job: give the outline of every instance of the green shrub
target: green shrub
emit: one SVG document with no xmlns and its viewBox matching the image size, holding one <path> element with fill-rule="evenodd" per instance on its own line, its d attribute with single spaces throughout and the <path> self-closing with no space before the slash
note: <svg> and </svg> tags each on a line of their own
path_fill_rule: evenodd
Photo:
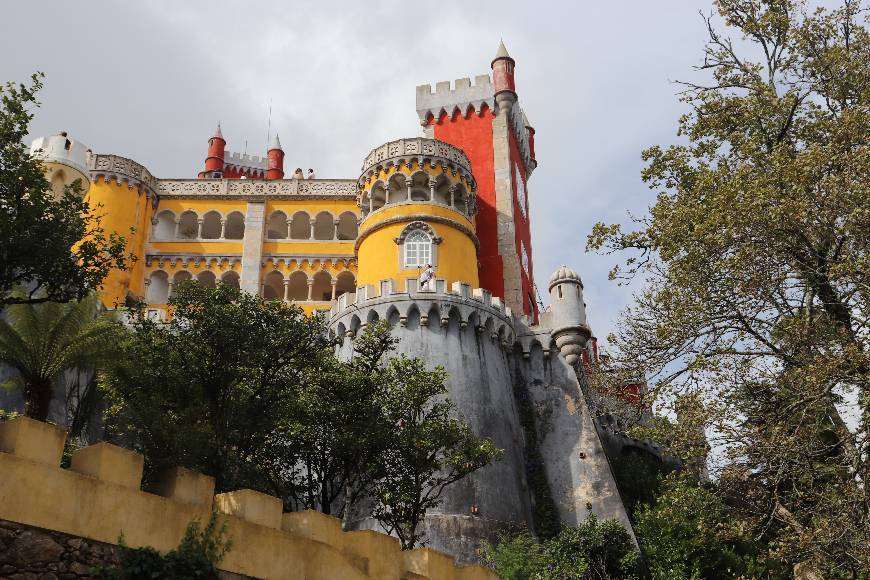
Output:
<svg viewBox="0 0 870 580">
<path fill-rule="evenodd" d="M 216 512 L 212 514 L 207 525 L 203 529 L 197 519 L 190 522 L 178 547 L 164 555 L 150 547 L 130 548 L 125 545 L 123 535 L 119 540 L 121 551 L 117 566 L 99 567 L 93 571 L 94 577 L 103 580 L 164 580 L 185 578 L 218 579 L 217 565 L 231 547 L 231 541 L 226 539 L 226 521 L 219 525 Z"/>
</svg>

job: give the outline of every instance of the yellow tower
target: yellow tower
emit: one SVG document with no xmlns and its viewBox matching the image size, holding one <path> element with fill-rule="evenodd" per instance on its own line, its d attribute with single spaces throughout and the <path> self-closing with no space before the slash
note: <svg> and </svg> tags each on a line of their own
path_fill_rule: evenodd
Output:
<svg viewBox="0 0 870 580">
<path fill-rule="evenodd" d="M 394 279 L 398 290 L 410 291 L 406 284 L 409 279 L 417 279 L 429 263 L 434 268 L 436 281 L 445 280 L 447 289 L 455 282 L 462 282 L 478 288 L 478 262 L 479 242 L 475 233 L 476 187 L 469 160 L 461 149 L 437 140 L 424 138 L 410 138 L 387 143 L 371 151 L 364 163 L 359 181 L 360 190 L 358 200 L 361 211 L 361 221 L 356 247 L 358 267 L 358 285 L 377 285 L 381 280 Z"/>
<path fill-rule="evenodd" d="M 101 216 L 101 224 L 107 235 L 115 233 L 127 239 L 126 252 L 134 258 L 127 270 L 112 270 L 103 283 L 100 293 L 104 304 L 109 308 L 142 298 L 145 293 L 144 283 L 145 249 L 151 225 L 152 215 L 158 199 L 156 193 L 157 181 L 145 167 L 129 159 L 114 155 L 92 154 L 89 159 L 92 182 L 86 197 L 92 211 Z"/>
</svg>

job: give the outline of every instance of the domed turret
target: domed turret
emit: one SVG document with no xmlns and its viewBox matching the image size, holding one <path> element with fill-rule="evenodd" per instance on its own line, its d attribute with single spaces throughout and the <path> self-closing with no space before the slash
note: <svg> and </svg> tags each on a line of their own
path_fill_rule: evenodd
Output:
<svg viewBox="0 0 870 580">
<path fill-rule="evenodd" d="M 549 289 L 552 305 L 552 329 L 551 333 L 561 353 L 569 364 L 574 365 L 580 362 L 584 346 L 591 335 L 587 322 L 583 294 L 583 286 L 580 276 L 572 269 L 564 265 L 554 272 L 549 281 Z"/>
<path fill-rule="evenodd" d="M 31 155 L 41 161 L 45 168 L 46 177 L 51 184 L 53 193 L 57 196 L 62 195 L 65 187 L 71 184 L 76 180 L 81 180 L 83 194 L 87 193 L 90 186 L 89 171 L 88 166 L 90 151 L 87 146 L 68 137 L 66 131 L 53 136 L 36 138 L 32 143 L 30 149 Z"/>
</svg>

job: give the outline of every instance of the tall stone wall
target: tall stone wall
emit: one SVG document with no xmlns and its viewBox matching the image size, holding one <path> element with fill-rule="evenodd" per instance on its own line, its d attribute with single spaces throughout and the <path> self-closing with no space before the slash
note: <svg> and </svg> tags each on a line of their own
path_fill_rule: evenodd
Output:
<svg viewBox="0 0 870 580">
<path fill-rule="evenodd" d="M 595 420 L 586 401 L 574 368 L 554 351 L 545 351 L 541 343 L 533 339 L 526 351 L 515 358 L 517 387 L 527 389 L 535 408 L 535 428 L 551 494 L 562 522 L 571 525 L 578 525 L 588 517 L 590 511 L 600 518 L 620 520 L 631 533 L 632 528 L 619 493 L 605 448 L 596 429 Z"/>
<path fill-rule="evenodd" d="M 331 330 L 342 336 L 341 355 L 347 359 L 352 355 L 353 339 L 365 324 L 384 319 L 391 321 L 394 336 L 399 338 L 398 353 L 425 359 L 431 366 L 442 365 L 448 373 L 448 392 L 459 413 L 476 435 L 490 437 L 495 445 L 505 451 L 503 459 L 478 471 L 445 489 L 443 506 L 428 515 L 424 526 L 432 546 L 465 558 L 473 556 L 482 538 L 491 538 L 495 531 L 507 525 L 531 525 L 530 495 L 525 477 L 524 439 L 518 420 L 508 353 L 513 340 L 510 311 L 484 291 L 478 291 L 476 295 L 464 284 L 456 284 L 453 291 L 392 293 L 392 283 L 387 283 L 375 297 L 371 288 L 362 287 L 357 296 L 344 297 L 331 321 Z M 375 525 L 370 521 L 360 525 Z"/>
<path fill-rule="evenodd" d="M 491 539 L 497 530 L 522 526 L 532 529 L 535 495 L 526 476 L 531 452 L 538 453 L 560 521 L 575 526 L 588 517 L 587 503 L 598 517 L 619 520 L 631 530 L 612 472 L 574 368 L 560 355 L 547 329 L 526 326 L 528 320 L 517 318 L 497 299 L 484 290 L 475 290 L 457 282 L 449 291 L 440 279 L 432 292 L 416 291 L 415 280 L 406 280 L 408 293 L 394 291 L 394 281 L 383 280 L 378 288 L 363 285 L 355 294 L 343 295 L 331 314 L 330 329 L 340 340 L 340 355 L 348 360 L 353 354 L 353 339 L 371 322 L 388 319 L 399 342 L 397 352 L 426 360 L 432 366 L 443 366 L 448 374 L 447 385 L 450 399 L 476 435 L 491 438 L 496 446 L 505 450 L 504 458 L 446 489 L 442 508 L 427 515 L 424 529 L 432 546 L 471 561 L 482 539 Z M 519 415 L 516 390 L 526 391 L 534 407 L 538 449 L 529 450 Z M 362 527 L 377 527 L 375 522 L 366 519 L 356 523 Z"/>
<path fill-rule="evenodd" d="M 0 424 L 0 520 L 59 534 L 34 533 L 28 528 L 3 528 L 4 562 L 24 578 L 39 577 L 30 567 L 57 563 L 58 569 L 43 573 L 59 575 L 61 562 L 71 570 L 74 561 L 86 567 L 92 555 L 84 555 L 66 540 L 78 538 L 87 540 L 88 550 L 97 545 L 116 545 L 122 534 L 128 547 L 149 546 L 164 552 L 176 548 L 191 520 L 207 521 L 214 509 L 227 522 L 232 548 L 219 565 L 222 570 L 233 574 L 258 578 L 293 579 L 395 579 L 406 578 L 460 580 L 495 580 L 493 572 L 478 566 L 456 566 L 452 557 L 429 549 L 401 551 L 396 539 L 373 531 L 342 532 L 339 520 L 311 511 L 282 513 L 282 500 L 250 490 L 241 490 L 214 495 L 214 481 L 209 477 L 180 468 L 168 473 L 154 494 L 140 490 L 144 458 L 140 455 L 104 442 L 74 451 L 70 469 L 59 468 L 66 433 L 58 427 L 21 417 Z M 49 555 L 37 555 L 35 542 L 41 543 Z"/>
</svg>

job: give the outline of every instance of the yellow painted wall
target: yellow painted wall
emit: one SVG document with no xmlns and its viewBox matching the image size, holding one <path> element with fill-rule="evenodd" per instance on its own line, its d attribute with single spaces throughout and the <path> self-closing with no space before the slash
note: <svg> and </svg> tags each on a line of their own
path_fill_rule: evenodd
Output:
<svg viewBox="0 0 870 580">
<path fill-rule="evenodd" d="M 397 222 L 375 230 L 376 225 L 391 218 L 406 216 L 438 216 L 448 218 L 465 226 L 473 231 L 473 225 L 467 217 L 452 208 L 426 203 L 405 203 L 385 207 L 369 215 L 361 225 L 360 234 L 361 240 L 358 251 L 358 285 L 376 285 L 383 279 L 395 279 L 399 290 L 405 290 L 405 279 L 419 277 L 420 269 L 401 269 L 400 255 L 401 247 L 394 241 L 411 221 Z M 424 218 L 417 220 L 428 223 L 442 240 L 436 247 L 437 260 L 435 277 L 446 279 L 449 288 L 456 280 L 469 284 L 474 288 L 479 286 L 476 248 L 471 238 L 464 232 L 448 224 L 432 222 Z"/>
<path fill-rule="evenodd" d="M 102 216 L 101 224 L 107 235 L 113 232 L 125 237 L 127 241 L 127 253 L 133 254 L 137 260 L 126 270 L 112 270 L 104 281 L 101 290 L 101 296 L 104 304 L 109 307 L 119 304 L 123 305 L 128 289 L 134 294 L 138 295 L 142 293 L 144 265 L 144 244 L 150 232 L 151 204 L 145 192 L 137 187 L 130 187 L 125 183 L 121 183 L 99 179 L 92 184 L 85 197 L 92 210 Z"/>
<path fill-rule="evenodd" d="M 189 522 L 195 518 L 204 523 L 215 509 L 227 523 L 232 547 L 218 567 L 229 572 L 267 579 L 317 580 L 336 579 L 349 580 L 380 579 L 497 580 L 494 573 L 480 566 L 456 566 L 451 556 L 425 548 L 402 552 L 395 538 L 372 531 L 341 532 L 340 520 L 312 511 L 282 513 L 282 500 L 246 489 L 214 495 L 214 479 L 183 469 L 172 470 L 152 494 L 140 490 L 143 467 L 143 456 L 104 442 L 74 451 L 70 469 L 59 468 L 66 432 L 53 425 L 21 417 L 0 425 L 0 519 L 116 545 L 121 534 L 129 547 L 150 546 L 164 552 L 176 548 Z"/>
</svg>

